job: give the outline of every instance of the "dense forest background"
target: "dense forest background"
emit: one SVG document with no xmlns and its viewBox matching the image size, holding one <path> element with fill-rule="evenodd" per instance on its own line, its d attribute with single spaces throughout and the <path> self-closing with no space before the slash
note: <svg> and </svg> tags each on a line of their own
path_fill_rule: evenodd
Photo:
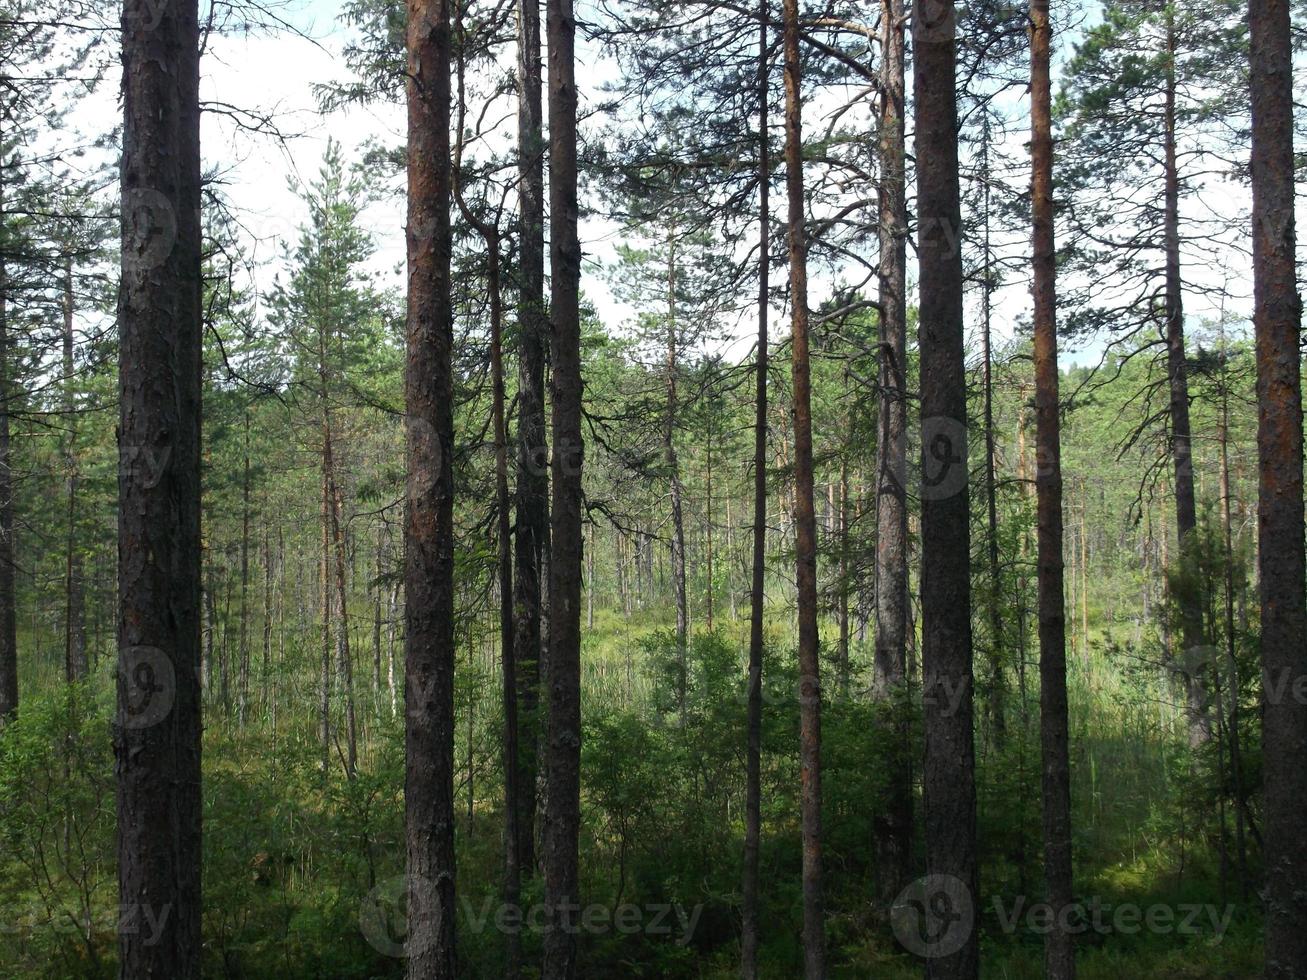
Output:
<svg viewBox="0 0 1307 980">
<path fill-rule="evenodd" d="M 578 161 L 583 225 L 609 243 L 586 258 L 580 309 L 582 380 L 580 894 L 598 913 L 579 936 L 580 977 L 725 977 L 739 974 L 745 851 L 760 255 L 768 325 L 761 705 L 758 976 L 803 975 L 798 525 L 779 12 L 719 0 L 585 5 L 577 9 L 585 45 L 611 69 L 584 94 Z M 1247 12 L 1226 0 L 1054 3 L 1054 122 L 1060 339 L 1075 355 L 1060 371 L 1071 840 L 1077 902 L 1099 911 L 1078 941 L 1080 977 L 1234 978 L 1260 976 L 1264 894 L 1256 361 L 1252 337 Z M 329 145 L 320 167 L 292 182 L 299 204 L 286 234 L 263 234 L 224 188 L 222 147 L 205 146 L 202 193 L 203 973 L 223 977 L 397 977 L 405 970 L 405 300 L 370 218 L 405 192 L 403 145 Z M 120 131 L 76 110 L 117 83 L 118 10 L 0 0 L 0 601 L 13 617 L 20 709 L 0 728 L 0 972 L 7 976 L 110 977 L 119 967 L 115 786 L 120 465 L 117 307 Z M 814 286 L 806 343 L 821 675 L 825 938 L 830 976 L 893 978 L 920 975 L 920 950 L 894 911 L 884 823 L 904 779 L 921 808 L 920 484 L 908 480 L 904 682 L 887 696 L 877 667 L 878 513 L 886 403 L 879 93 L 885 90 L 881 16 L 902 17 L 902 5 L 802 4 L 808 273 Z M 525 428 L 551 416 L 548 356 L 523 285 L 545 283 L 542 251 L 531 259 L 529 220 L 544 221 L 518 144 L 522 4 L 461 3 L 452 10 L 453 776 L 459 976 L 534 976 L 545 938 L 495 924 L 509 861 L 525 907 L 543 901 L 544 731 L 539 677 L 507 679 L 501 642 L 506 562 L 522 572 L 523 486 L 544 484 L 552 440 Z M 978 902 L 984 976 L 1043 977 L 1039 619 L 1036 605 L 1036 368 L 1027 288 L 1031 279 L 1027 9 L 982 1 L 959 8 L 957 102 L 965 313 Z M 316 90 L 323 109 L 403 101 L 404 9 L 390 0 L 352 0 L 341 14 L 352 81 Z M 907 460 L 931 455 L 919 425 L 915 241 L 908 242 L 904 403 Z M 202 38 L 294 30 L 293 8 L 215 2 L 200 11 Z M 273 110 L 204 103 L 251 138 L 296 145 Z M 506 799 L 506 684 L 524 713 L 513 718 L 516 803 Z M 1176 479 L 1192 481 L 1192 527 L 1181 544 Z M 904 868 L 924 870 L 920 820 L 908 825 Z M 550 545 L 525 552 L 531 575 L 546 575 Z"/>
</svg>

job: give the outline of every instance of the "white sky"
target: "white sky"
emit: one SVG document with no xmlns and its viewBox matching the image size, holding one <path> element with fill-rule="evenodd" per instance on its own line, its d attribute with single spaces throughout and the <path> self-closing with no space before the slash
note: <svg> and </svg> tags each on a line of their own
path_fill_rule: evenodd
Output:
<svg viewBox="0 0 1307 980">
<path fill-rule="evenodd" d="M 341 53 L 347 36 L 337 20 L 342 0 L 303 0 L 289 18 L 315 41 L 287 35 L 214 38 L 202 64 L 202 97 L 253 110 L 276 110 L 282 130 L 296 134 L 287 147 L 241 131 L 227 118 L 205 115 L 202 141 L 206 167 L 220 166 L 228 198 L 244 212 L 245 222 L 257 239 L 256 258 L 268 263 L 259 274 L 258 289 L 267 290 L 278 267 L 282 240 L 293 240 L 306 211 L 288 183 L 292 175 L 306 180 L 317 174 L 329 137 L 341 143 L 351 160 L 369 139 L 394 145 L 403 141 L 403 106 L 380 104 L 319 115 L 312 86 L 351 77 Z M 402 202 L 396 199 L 372 206 L 365 217 L 378 245 L 375 266 L 384 284 L 399 286 L 404 255 Z M 1017 278 L 997 295 L 994 322 L 998 340 L 1012 336 L 1012 325 L 1028 308 L 1027 282 Z M 603 280 L 588 267 L 582 286 L 609 328 L 620 327 L 634 312 L 615 301 Z M 586 221 L 581 230 L 587 265 L 612 259 L 618 239 L 616 225 L 602 221 Z M 118 84 L 115 76 L 75 114 L 86 129 L 103 128 L 103 120 L 118 116 Z M 583 104 L 613 70 L 583 46 L 577 72 Z M 813 306 L 829 295 L 832 282 L 820 275 L 812 280 Z M 729 348 L 737 356 L 747 349 L 752 327 L 743 324 L 740 338 Z M 1063 361 L 1097 361 L 1099 347 L 1068 354 Z M 1199 318 L 1214 313 L 1190 307 L 1190 314 Z"/>
</svg>

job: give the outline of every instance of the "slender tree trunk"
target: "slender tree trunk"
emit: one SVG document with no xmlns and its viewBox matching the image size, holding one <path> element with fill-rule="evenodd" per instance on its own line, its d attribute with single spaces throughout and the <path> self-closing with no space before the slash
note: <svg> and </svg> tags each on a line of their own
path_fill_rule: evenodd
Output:
<svg viewBox="0 0 1307 980">
<path fill-rule="evenodd" d="M 814 505 L 813 460 L 807 294 L 807 253 L 802 156 L 802 104 L 798 0 L 784 0 L 785 121 L 792 350 L 795 479 L 796 583 L 798 598 L 802 869 L 804 959 L 806 980 L 824 980 L 826 972 L 822 876 L 821 697 L 817 600 L 817 531 Z"/>
<path fill-rule="evenodd" d="M 973 910 L 979 907 L 976 855 L 976 801 L 974 775 L 973 700 L 966 383 L 963 338 L 963 287 L 956 103 L 956 14 L 952 0 L 917 10 L 913 20 L 918 177 L 919 329 L 922 434 L 921 575 L 922 660 L 925 749 L 923 784 L 927 870 L 935 882 L 947 882 L 943 897 L 927 895 L 939 907 L 970 902 Z M 956 949 L 926 961 L 927 978 L 973 980 L 978 974 L 978 938 L 973 922 L 949 923 L 947 935 L 963 927 Z"/>
<path fill-rule="evenodd" d="M 373 657 L 373 692 L 374 706 L 379 716 L 382 688 L 382 638 L 383 626 L 382 593 L 383 566 L 385 554 L 384 524 L 378 527 L 375 573 L 375 585 L 373 589 L 373 628 L 372 635 Z"/>
<path fill-rule="evenodd" d="M 319 707 L 320 736 L 322 744 L 322 771 L 324 779 L 329 772 L 332 736 L 331 717 L 331 694 L 333 685 L 332 648 L 332 595 L 330 569 L 330 516 L 332 509 L 330 486 L 326 476 L 325 465 L 327 440 L 324 427 L 324 440 L 323 471 L 321 475 L 321 524 L 319 574 L 319 595 L 321 606 L 321 625 Z"/>
<path fill-rule="evenodd" d="M 203 576 L 203 623 L 201 681 L 203 691 L 207 692 L 211 702 L 215 668 L 216 620 L 216 611 L 214 603 L 214 587 L 211 552 L 206 551 L 208 558 Z"/>
<path fill-rule="evenodd" d="M 263 530 L 263 575 L 264 581 L 263 604 L 262 658 L 261 681 L 261 705 L 265 711 L 270 703 L 270 685 L 273 624 L 273 557 L 271 546 L 270 528 L 265 519 Z"/>
<path fill-rule="evenodd" d="M 553 457 L 552 464 L 553 487 L 549 598 L 548 719 L 545 842 L 546 903 L 552 911 L 551 929 L 545 938 L 542 980 L 573 980 L 576 975 L 575 908 L 579 904 L 578 849 L 580 819 L 581 702 L 580 695 L 580 592 L 582 576 L 582 393 L 579 302 L 581 249 L 578 237 L 576 91 L 574 49 L 576 28 L 572 0 L 546 0 L 549 76 L 551 271 Z"/>
<path fill-rule="evenodd" d="M 405 794 L 408 901 L 408 977 L 412 980 L 452 980 L 456 975 L 455 947 L 454 762 L 454 540 L 453 527 L 454 473 L 451 264 L 450 74 L 451 62 L 450 8 L 447 0 L 408 0 L 407 40 L 408 174 L 407 264 L 408 273 L 407 356 L 405 379 L 408 472 L 405 513 Z"/>
<path fill-rule="evenodd" d="M 757 980 L 759 935 L 759 853 L 761 830 L 761 735 L 766 543 L 768 397 L 767 397 L 770 236 L 769 190 L 770 186 L 768 21 L 766 0 L 760 0 L 757 79 L 759 106 L 758 135 L 759 230 L 758 336 L 755 370 L 754 481 L 750 636 L 748 662 L 746 757 L 746 800 L 744 858 L 742 878 L 742 951 L 741 974 L 744 980 Z"/>
<path fill-rule="evenodd" d="M 539 705 L 543 627 L 541 615 L 544 559 L 549 531 L 548 445 L 544 405 L 545 366 L 550 328 L 544 300 L 544 191 L 540 35 L 540 0 L 518 0 L 518 63 L 519 277 L 518 440 L 516 464 L 516 516 L 514 598 L 514 647 L 518 681 L 519 749 L 518 803 L 519 864 L 526 876 L 535 873 L 535 834 L 541 729 Z"/>
<path fill-rule="evenodd" d="M 836 595 L 836 612 L 838 624 L 838 656 L 840 693 L 842 699 L 848 699 L 850 687 L 850 645 L 849 590 L 850 570 L 849 566 L 848 471 L 847 456 L 841 459 L 837 503 L 836 522 L 839 559 L 838 584 Z M 846 375 L 844 380 L 846 391 L 848 379 Z"/>
<path fill-rule="evenodd" d="M 1048 0 L 1032 0 L 1030 11 L 1032 122 L 1032 170 L 1034 353 L 1036 391 L 1038 604 L 1040 655 L 1040 724 L 1041 732 L 1044 862 L 1047 899 L 1053 910 L 1054 927 L 1045 935 L 1045 976 L 1050 980 L 1075 980 L 1074 936 L 1065 925 L 1073 897 L 1070 780 L 1063 573 L 1062 475 L 1060 461 L 1060 415 L 1056 325 L 1056 262 L 1053 194 L 1054 147 L 1051 132 L 1050 18 Z"/>
<path fill-rule="evenodd" d="M 670 487 L 672 529 L 671 558 L 676 621 L 677 667 L 677 700 L 681 725 L 686 724 L 688 671 L 687 662 L 688 631 L 689 627 L 685 537 L 682 491 L 675 441 L 675 426 L 679 409 L 677 383 L 678 363 L 677 305 L 676 300 L 677 278 L 676 230 L 674 225 L 669 232 L 668 246 L 666 388 L 666 412 L 663 433 L 664 462 L 667 468 Z"/>
<path fill-rule="evenodd" d="M 345 703 L 347 745 L 346 750 L 346 777 L 353 780 L 357 772 L 358 742 L 356 703 L 348 608 L 348 598 L 346 578 L 347 551 L 342 530 L 341 516 L 343 509 L 342 492 L 336 480 L 334 458 L 329 441 L 326 462 L 330 495 L 330 525 L 334 554 L 334 576 L 338 617 L 337 650 Z"/>
<path fill-rule="evenodd" d="M 1221 418 L 1218 428 L 1218 439 L 1220 454 L 1220 509 L 1223 535 L 1225 659 L 1220 671 L 1227 676 L 1230 703 L 1227 713 L 1226 726 L 1228 731 L 1232 783 L 1234 788 L 1236 851 L 1237 868 L 1242 896 L 1246 902 L 1248 895 L 1248 875 L 1246 837 L 1246 798 L 1243 787 L 1241 738 L 1240 731 L 1240 686 L 1236 656 L 1235 589 L 1231 502 L 1231 486 L 1228 447 L 1229 437 L 1229 397 L 1228 380 L 1223 377 L 1221 396 Z M 1223 356 L 1228 357 L 1222 324 L 1221 333 Z"/>
<path fill-rule="evenodd" d="M 246 722 L 249 700 L 250 672 L 250 655 L 248 621 L 249 560 L 250 546 L 249 542 L 251 478 L 250 443 L 250 418 L 247 410 L 244 420 L 244 453 L 242 483 L 241 577 L 239 611 L 238 725 L 243 728 Z"/>
<path fill-rule="evenodd" d="M 879 266 L 880 335 L 878 436 L 876 486 L 877 528 L 875 562 L 876 589 L 873 692 L 897 721 L 885 737 L 890 764 L 885 793 L 872 820 L 877 874 L 877 900 L 887 909 L 910 876 L 913 799 L 910 752 L 911 726 L 902 709 L 902 688 L 907 680 L 908 587 L 906 313 L 906 250 L 907 224 L 905 178 L 905 8 L 903 0 L 881 0 L 882 87 L 878 151 L 882 176 L 879 192 L 880 255 Z"/>
<path fill-rule="evenodd" d="M 705 452 L 706 458 L 705 489 L 705 521 L 704 525 L 706 537 L 706 596 L 705 623 L 708 631 L 712 632 L 714 628 L 714 586 L 713 495 L 713 481 L 712 434 L 710 425 L 706 438 Z"/>
<path fill-rule="evenodd" d="M 982 148 L 983 186 L 983 245 L 982 328 L 983 418 L 985 445 L 985 484 L 987 527 L 986 551 L 988 586 L 986 601 L 990 634 L 990 671 L 988 696 L 990 717 L 995 744 L 1002 747 L 1006 733 L 1006 686 L 1001 584 L 999 556 L 995 434 L 993 410 L 993 367 L 991 326 L 993 284 L 991 280 L 990 195 L 989 151 L 991 141 L 990 120 L 986 113 Z"/>
<path fill-rule="evenodd" d="M 1267 911 L 1265 962 L 1267 980 L 1300 980 L 1307 975 L 1307 905 L 1302 898 L 1303 881 L 1307 881 L 1307 768 L 1301 763 L 1307 752 L 1307 706 L 1290 692 L 1307 672 L 1307 611 L 1304 607 L 1307 574 L 1304 556 L 1303 448 L 1300 342 L 1302 307 L 1297 291 L 1295 260 L 1292 49 L 1289 0 L 1250 0 L 1251 47 L 1254 310 L 1258 371 L 1259 514 L 1262 666 L 1266 684 L 1263 703 L 1264 773 L 1267 851 Z"/>
<path fill-rule="evenodd" d="M 16 624 L 17 620 L 15 578 L 13 484 L 11 461 L 10 415 L 14 388 L 10 379 L 8 319 L 8 276 L 4 256 L 0 254 L 0 720 L 7 719 L 18 711 L 18 683 Z M 0 220 L 4 220 L 3 206 L 0 199 Z"/>
<path fill-rule="evenodd" d="M 117 781 L 117 844 L 119 901 L 124 908 L 151 911 L 162 924 L 159 931 L 119 930 L 120 977 L 199 978 L 201 954 L 201 713 L 199 684 L 201 577 L 201 203 L 198 16 L 196 0 L 177 0 L 158 10 L 145 0 L 126 0 L 121 21 L 123 70 L 122 264 L 118 311 L 120 337 L 118 702 L 113 730 Z"/>
<path fill-rule="evenodd" d="M 1196 510 L 1185 346 L 1179 222 L 1180 183 L 1177 163 L 1175 49 L 1176 42 L 1172 8 L 1166 10 L 1166 52 L 1167 62 L 1164 101 L 1164 176 L 1165 302 L 1171 445 L 1175 483 L 1178 554 L 1182 566 L 1189 559 L 1189 536 L 1196 526 Z M 1190 745 L 1197 748 L 1211 738 L 1211 723 L 1207 713 L 1203 678 L 1198 675 L 1185 675 Z M 1194 590 L 1186 590 L 1181 599 L 1181 639 L 1186 653 L 1204 644 L 1199 600 Z"/>
<path fill-rule="evenodd" d="M 497 526 L 497 565 L 501 653 L 502 699 L 504 711 L 503 758 L 505 801 L 504 869 L 503 894 L 506 907 L 521 907 L 521 880 L 519 815 L 519 753 L 518 686 L 514 643 L 515 633 L 510 497 L 508 481 L 508 442 L 505 402 L 505 376 L 503 363 L 501 265 L 499 214 L 495 213 L 493 223 L 479 219 L 466 203 L 460 186 L 465 112 L 465 63 L 461 43 L 457 69 L 458 143 L 455 153 L 454 196 L 465 219 L 476 228 L 486 244 L 489 309 L 492 395 L 492 419 L 495 459 Z M 522 967 L 520 931 L 510 930 L 506 937 L 507 952 L 505 976 L 511 980 L 519 976 Z M 459 13 L 460 42 L 463 38 L 462 9 Z M 591 604 L 591 627 L 593 623 L 593 608 Z M 469 759 L 472 743 L 469 739 Z"/>
<path fill-rule="evenodd" d="M 65 574 L 65 658 L 67 679 L 71 682 L 84 679 L 88 672 L 86 640 L 83 562 L 77 539 L 77 509 L 79 478 L 76 452 L 77 416 L 74 376 L 74 304 L 72 260 L 69 256 L 64 264 L 62 354 L 63 382 L 62 386 L 64 421 L 66 432 L 64 447 L 66 474 L 66 505 L 67 527 Z"/>
</svg>

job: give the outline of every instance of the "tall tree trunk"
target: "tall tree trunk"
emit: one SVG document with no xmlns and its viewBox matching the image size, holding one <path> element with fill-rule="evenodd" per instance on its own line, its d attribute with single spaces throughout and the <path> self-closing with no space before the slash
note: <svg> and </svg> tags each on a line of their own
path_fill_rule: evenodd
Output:
<svg viewBox="0 0 1307 980">
<path fill-rule="evenodd" d="M 270 528 L 265 519 L 263 530 L 263 577 L 264 581 L 263 600 L 261 692 L 261 705 L 266 711 L 270 703 L 271 658 L 273 627 L 273 557 L 271 547 Z"/>
<path fill-rule="evenodd" d="M 987 528 L 986 552 L 988 585 L 986 603 L 990 634 L 990 651 L 988 703 L 994 741 L 1000 747 L 1004 744 L 1006 732 L 1006 685 L 1003 643 L 1002 601 L 999 556 L 995 434 L 993 404 L 992 299 L 990 218 L 991 194 L 989 154 L 992 136 L 989 116 L 987 112 L 984 118 L 982 150 L 983 212 L 982 357 L 983 379 L 983 418 L 985 449 L 985 485 Z"/>
<path fill-rule="evenodd" d="M 978 975 L 978 941 L 973 919 L 979 903 L 976 857 L 976 801 L 974 775 L 973 690 L 966 384 L 963 336 L 963 287 L 956 103 L 956 14 L 952 0 L 918 10 L 913 20 L 918 184 L 919 321 L 922 475 L 921 560 L 922 656 L 925 751 L 923 782 L 927 871 L 949 885 L 938 905 L 971 902 L 972 921 L 951 921 L 945 934 L 961 943 L 956 949 L 927 961 L 926 977 L 971 980 Z"/>
<path fill-rule="evenodd" d="M 505 905 L 513 909 L 521 906 L 520 832 L 518 828 L 519 808 L 519 738 L 517 693 L 511 523 L 502 331 L 501 253 L 498 212 L 490 222 L 481 219 L 469 208 L 462 193 L 461 172 L 465 112 L 465 61 L 461 43 L 457 66 L 458 140 L 454 164 L 454 195 L 461 213 L 483 239 L 486 249 L 492 395 L 492 421 L 495 461 L 497 528 L 497 566 L 503 707 L 504 711 L 503 758 L 505 800 L 504 870 L 503 893 Z M 509 930 L 506 939 L 507 952 L 505 977 L 512 980 L 521 974 L 520 930 Z M 460 42 L 464 39 L 461 7 L 459 13 Z"/>
<path fill-rule="evenodd" d="M 1040 654 L 1040 715 L 1042 771 L 1044 863 L 1047 899 L 1053 910 L 1054 927 L 1045 936 L 1045 976 L 1051 980 L 1075 980 L 1074 937 L 1065 926 L 1073 897 L 1068 716 L 1066 670 L 1062 490 L 1060 455 L 1060 415 L 1056 325 L 1056 261 L 1053 192 L 1054 147 L 1051 131 L 1050 21 L 1048 0 L 1031 0 L 1030 15 L 1032 124 L 1032 218 L 1035 382 L 1036 386 L 1038 607 Z"/>
<path fill-rule="evenodd" d="M 750 638 L 748 660 L 745 841 L 742 880 L 742 953 L 741 974 L 744 980 L 757 980 L 759 935 L 759 853 L 761 830 L 761 735 L 766 549 L 768 399 L 767 395 L 770 246 L 770 154 L 768 124 L 769 111 L 768 0 L 760 0 L 757 79 L 759 106 L 758 135 L 759 233 L 758 335 L 755 369 L 754 478 Z"/>
<path fill-rule="evenodd" d="M 545 940 L 542 980 L 572 980 L 576 975 L 575 911 L 568 908 L 579 904 L 578 847 L 580 820 L 581 701 L 580 696 L 580 592 L 582 576 L 582 393 L 579 304 L 581 249 L 578 237 L 576 91 L 574 52 L 576 30 L 572 0 L 546 0 L 549 76 L 551 271 L 553 457 L 552 462 L 553 491 L 549 597 L 548 718 L 545 847 L 546 904 L 553 910 L 551 928 Z"/>
<path fill-rule="evenodd" d="M 118 932 L 120 977 L 199 978 L 201 955 L 201 714 L 199 685 L 201 576 L 201 201 L 198 14 L 196 0 L 177 0 L 160 9 L 145 0 L 126 0 L 121 21 L 123 70 L 122 267 L 119 297 L 119 585 L 117 713 L 113 730 L 117 781 L 117 844 L 119 900 L 124 908 L 152 910 L 162 923 L 160 934 L 135 929 Z"/>
<path fill-rule="evenodd" d="M 408 292 L 406 386 L 408 472 L 405 513 L 405 794 L 408 907 L 408 977 L 412 980 L 452 980 L 456 975 L 455 947 L 454 760 L 454 481 L 453 373 L 452 368 L 450 100 L 451 36 L 449 0 L 408 0 L 407 40 L 408 176 L 407 252 Z"/>
<path fill-rule="evenodd" d="M 331 716 L 331 695 L 333 683 L 332 648 L 332 599 L 330 549 L 330 517 L 332 510 L 330 485 L 326 477 L 325 466 L 327 439 L 324 425 L 323 471 L 321 475 L 321 523 L 319 573 L 319 595 L 321 607 L 319 705 L 320 738 L 322 743 L 322 771 L 324 779 L 331 769 L 330 759 L 332 737 Z"/>
<path fill-rule="evenodd" d="M 792 332 L 796 552 L 800 725 L 802 875 L 805 976 L 808 980 L 825 980 L 825 954 L 822 869 L 821 786 L 821 700 L 817 592 L 817 530 L 815 517 L 807 292 L 807 252 L 802 155 L 802 103 L 798 0 L 784 0 L 785 149 Z"/>
<path fill-rule="evenodd" d="M 881 0 L 882 87 L 878 150 L 881 172 L 879 195 L 880 256 L 878 273 L 880 310 L 879 397 L 876 489 L 875 620 L 873 692 L 898 722 L 885 737 L 890 764 L 884 796 L 873 819 L 878 901 L 887 909 L 910 876 L 913 799 L 910 751 L 911 726 L 902 709 L 902 688 L 907 680 L 908 560 L 907 468 L 906 251 L 907 226 L 905 172 L 905 6 L 903 0 Z"/>
<path fill-rule="evenodd" d="M 712 632 L 714 628 L 714 590 L 713 586 L 714 568 L 713 513 L 713 479 L 712 434 L 710 422 L 705 441 L 705 458 L 706 462 L 705 481 L 705 517 L 704 526 L 706 538 L 706 559 L 705 563 L 706 583 L 706 593 L 705 624 L 708 631 Z"/>
<path fill-rule="evenodd" d="M 840 695 L 842 699 L 848 699 L 850 687 L 850 640 L 849 595 L 850 586 L 848 497 L 849 493 L 847 457 L 841 457 L 837 502 L 836 526 L 838 555 L 838 585 L 835 599 L 838 630 L 838 656 Z M 846 373 L 845 382 L 846 391 L 848 378 Z"/>
<path fill-rule="evenodd" d="M 8 306 L 8 292 L 9 284 L 5 256 L 0 253 L 0 720 L 7 719 L 17 711 L 19 695 L 17 657 L 13 487 L 10 426 L 11 404 L 14 389 L 10 377 Z M 0 221 L 4 220 L 3 201 L 0 197 Z"/>
<path fill-rule="evenodd" d="M 248 621 L 249 560 L 250 546 L 249 536 L 250 524 L 251 469 L 250 450 L 250 422 L 248 410 L 244 418 L 244 453 L 242 481 L 241 583 L 240 587 L 239 620 L 238 724 L 243 728 L 246 722 L 249 700 L 250 674 L 250 655 Z"/>
<path fill-rule="evenodd" d="M 1291 692 L 1307 671 L 1307 610 L 1304 606 L 1307 576 L 1304 554 L 1303 448 L 1300 344 L 1302 305 L 1297 292 L 1295 258 L 1292 51 L 1289 0 L 1250 0 L 1251 49 L 1254 314 L 1258 368 L 1259 542 L 1263 676 L 1268 680 L 1263 703 L 1267 902 L 1265 964 L 1267 980 L 1300 980 L 1307 975 L 1307 904 L 1302 901 L 1303 882 L 1307 880 L 1307 818 L 1302 805 L 1307 796 L 1307 706 Z"/>
<path fill-rule="evenodd" d="M 62 387 L 64 422 L 66 429 L 64 448 L 66 475 L 66 507 L 67 527 L 65 573 L 65 653 L 66 675 L 70 682 L 84 679 L 88 672 L 85 617 L 84 579 L 82 555 L 78 547 L 77 510 L 79 479 L 76 451 L 77 415 L 74 376 L 74 303 L 72 258 L 68 257 L 64 264 L 62 355 L 63 381 Z"/>
<path fill-rule="evenodd" d="M 1247 803 L 1242 772 L 1242 752 L 1240 726 L 1240 686 L 1236 656 L 1235 591 L 1231 485 L 1229 459 L 1229 393 L 1228 380 L 1225 376 L 1228 366 L 1228 350 L 1225 344 L 1224 323 L 1221 327 L 1222 365 L 1221 415 L 1218 431 L 1220 474 L 1220 515 L 1222 524 L 1225 656 L 1220 672 L 1225 674 L 1230 702 L 1225 721 L 1229 739 L 1231 778 L 1234 789 L 1236 851 L 1237 870 L 1243 899 L 1247 900 L 1249 887 L 1246 843 Z M 1218 684 L 1223 680 L 1218 673 Z"/>
<path fill-rule="evenodd" d="M 353 779 L 357 772 L 358 741 L 356 703 L 350 633 L 346 576 L 347 551 L 342 530 L 343 495 L 335 475 L 334 456 L 330 440 L 325 458 L 330 496 L 330 525 L 334 555 L 334 577 L 338 623 L 336 643 L 345 704 L 347 746 L 345 769 L 347 778 Z"/>
<path fill-rule="evenodd" d="M 214 585 L 211 553 L 206 549 L 204 553 L 208 557 L 204 562 L 204 571 L 202 576 L 203 606 L 201 668 L 201 676 L 202 692 L 207 692 L 211 703 L 215 664 L 216 624 L 216 609 L 214 603 Z"/>
<path fill-rule="evenodd" d="M 518 439 L 516 463 L 516 515 L 514 597 L 514 650 L 517 667 L 519 731 L 518 775 L 518 858 L 524 875 L 535 873 L 535 833 L 541 732 L 539 705 L 543 626 L 541 617 L 544 558 L 549 532 L 548 444 L 544 408 L 545 363 L 550 329 L 544 299 L 544 192 L 540 34 L 540 0 L 518 0 L 518 160 L 519 182 Z"/>
<path fill-rule="evenodd" d="M 1173 9 L 1167 6 L 1165 17 L 1167 58 L 1164 100 L 1164 196 L 1165 306 L 1171 442 L 1175 484 L 1178 559 L 1183 567 L 1189 560 L 1189 537 L 1197 525 L 1185 346 L 1179 222 L 1180 185 L 1177 161 L 1176 44 Z M 1184 680 L 1188 705 L 1189 740 L 1192 747 L 1203 745 L 1211 738 L 1211 723 L 1207 713 L 1203 677 L 1198 674 L 1186 674 Z M 1180 599 L 1181 637 L 1185 654 L 1204 644 L 1200 601 L 1197 591 L 1187 588 Z M 1088 636 L 1082 638 L 1087 650 Z"/>
<path fill-rule="evenodd" d="M 678 461 L 675 445 L 675 426 L 679 409 L 677 382 L 678 365 L 676 228 L 669 229 L 668 250 L 666 385 L 666 412 L 663 433 L 664 462 L 667 468 L 670 487 L 672 528 L 671 559 L 676 620 L 677 688 L 678 709 L 681 725 L 686 724 L 688 671 L 687 658 L 688 630 L 688 599 L 686 577 L 686 555 L 682 492 Z"/>
</svg>

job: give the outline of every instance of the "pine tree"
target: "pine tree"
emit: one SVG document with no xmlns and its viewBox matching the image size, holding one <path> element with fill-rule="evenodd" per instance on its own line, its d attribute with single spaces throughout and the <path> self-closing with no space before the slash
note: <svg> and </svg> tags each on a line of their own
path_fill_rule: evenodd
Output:
<svg viewBox="0 0 1307 980">
<path fill-rule="evenodd" d="M 151 941 L 139 930 L 121 930 L 119 938 L 120 975 L 124 977 L 163 976 L 187 980 L 200 977 L 201 939 L 200 499 L 201 287 L 199 49 L 198 9 L 194 0 L 180 0 L 157 12 L 146 0 L 128 0 L 123 11 L 122 277 L 119 300 L 120 350 L 118 708 L 114 728 L 118 799 L 119 898 L 124 907 L 168 910 L 162 936 Z"/>
</svg>

